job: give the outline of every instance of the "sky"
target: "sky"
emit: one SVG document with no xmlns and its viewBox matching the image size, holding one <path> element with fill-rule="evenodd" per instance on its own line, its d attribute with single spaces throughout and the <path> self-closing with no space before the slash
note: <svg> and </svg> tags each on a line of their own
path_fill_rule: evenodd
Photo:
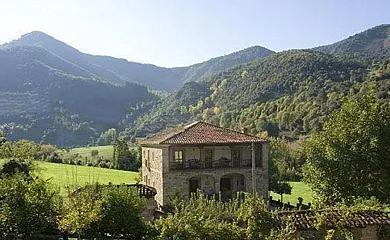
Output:
<svg viewBox="0 0 390 240">
<path fill-rule="evenodd" d="M 23 34 L 36 30 L 44 32 L 86 53 L 124 58 L 130 61 L 149 63 L 164 67 L 186 66 L 256 45 L 260 45 L 275 51 L 302 48 L 308 48 L 335 42 L 379 24 L 390 23 L 390 0 L 286 0 L 282 1 L 274 0 L 166 0 L 23 0 L 0 0 L 0 44 L 19 38 Z"/>
</svg>

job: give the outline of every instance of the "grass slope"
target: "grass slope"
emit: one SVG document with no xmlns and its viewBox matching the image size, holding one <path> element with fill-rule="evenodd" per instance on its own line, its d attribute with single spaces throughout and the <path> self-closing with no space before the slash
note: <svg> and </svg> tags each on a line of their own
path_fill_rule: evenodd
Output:
<svg viewBox="0 0 390 240">
<path fill-rule="evenodd" d="M 42 162 L 36 161 L 39 173 L 39 175 L 45 179 L 50 179 L 50 182 L 60 189 L 60 193 L 66 193 L 66 185 L 84 185 L 88 183 L 93 183 L 98 182 L 103 184 L 107 184 L 110 182 L 116 184 L 126 183 L 127 184 L 132 184 L 136 182 L 137 172 L 133 172 L 93 167 L 73 165 Z"/>
<path fill-rule="evenodd" d="M 313 201 L 312 194 L 312 193 L 310 189 L 305 183 L 301 182 L 289 182 L 289 183 L 292 187 L 292 191 L 290 195 L 284 194 L 283 197 L 283 202 L 287 203 L 288 202 L 293 205 L 297 205 L 295 204 L 298 203 L 298 197 L 302 197 L 303 199 L 303 203 L 306 204 Z M 273 192 L 271 192 L 271 195 L 275 201 L 280 199 L 280 195 Z"/>
<path fill-rule="evenodd" d="M 103 157 L 107 159 L 112 159 L 113 155 L 113 147 L 112 145 L 108 145 L 106 146 L 102 146 L 86 147 L 74 148 L 70 150 L 70 153 L 77 154 L 78 154 L 84 157 L 91 157 L 91 154 L 92 150 L 98 150 L 98 155 Z"/>
</svg>

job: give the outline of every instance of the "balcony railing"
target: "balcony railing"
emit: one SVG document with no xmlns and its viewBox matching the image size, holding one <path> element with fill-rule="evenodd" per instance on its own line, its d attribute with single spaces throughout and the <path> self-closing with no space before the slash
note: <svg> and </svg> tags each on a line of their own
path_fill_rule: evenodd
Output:
<svg viewBox="0 0 390 240">
<path fill-rule="evenodd" d="M 208 161 L 197 159 L 191 159 L 180 161 L 176 161 L 170 162 L 170 169 L 174 170 L 185 169 L 202 169 L 223 168 L 241 168 L 252 167 L 252 160 L 250 159 L 236 159 L 220 158 L 220 159 L 212 161 Z M 261 162 L 260 160 L 256 160 L 256 167 L 261 167 Z"/>
</svg>

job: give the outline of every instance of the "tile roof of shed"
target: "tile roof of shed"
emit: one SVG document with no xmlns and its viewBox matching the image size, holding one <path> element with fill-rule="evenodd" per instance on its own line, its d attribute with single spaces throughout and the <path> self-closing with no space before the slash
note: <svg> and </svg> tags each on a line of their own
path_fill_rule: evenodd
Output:
<svg viewBox="0 0 390 240">
<path fill-rule="evenodd" d="M 308 230 L 316 228 L 316 224 L 318 224 L 316 216 L 320 214 L 326 218 L 325 227 L 328 229 L 334 229 L 338 227 L 359 228 L 363 228 L 370 225 L 390 225 L 390 213 L 386 212 L 374 211 L 363 211 L 354 213 L 346 214 L 340 210 L 336 211 L 337 210 L 320 210 L 316 211 L 312 210 L 308 210 L 306 211 L 295 211 L 279 212 L 277 215 L 277 219 L 279 223 L 282 227 L 286 225 L 291 222 L 299 230 Z"/>
<path fill-rule="evenodd" d="M 186 126 L 182 126 L 166 131 L 158 133 L 141 141 L 141 145 L 150 144 L 174 144 L 181 145 L 204 144 L 215 144 L 244 143 L 261 142 L 265 142 L 266 140 L 236 131 L 224 128 L 203 122 L 195 122 Z"/>
</svg>

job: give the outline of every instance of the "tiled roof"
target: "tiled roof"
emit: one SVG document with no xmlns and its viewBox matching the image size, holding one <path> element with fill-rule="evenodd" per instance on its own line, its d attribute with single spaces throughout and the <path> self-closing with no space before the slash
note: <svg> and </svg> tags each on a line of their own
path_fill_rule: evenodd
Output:
<svg viewBox="0 0 390 240">
<path fill-rule="evenodd" d="M 241 143 L 262 142 L 266 141 L 266 140 L 252 136 L 239 132 L 227 129 L 210 124 L 202 122 L 196 122 L 189 125 L 185 126 L 178 127 L 174 129 L 159 133 L 156 134 L 141 141 L 141 144 L 177 144 L 181 145 L 202 144 L 208 144 Z"/>
<path fill-rule="evenodd" d="M 292 223 L 299 230 L 308 230 L 316 228 L 317 220 L 316 216 L 320 214 L 321 215 L 326 217 L 326 221 L 325 223 L 327 229 L 334 229 L 340 226 L 344 227 L 355 228 L 363 228 L 370 225 L 390 225 L 390 213 L 386 212 L 372 211 L 363 211 L 355 213 L 346 214 L 340 210 L 328 210 L 330 211 L 322 210 L 317 211 L 311 210 L 306 211 L 297 211 L 279 212 L 277 216 L 277 220 L 282 227 L 287 225 L 288 223 Z"/>
</svg>

